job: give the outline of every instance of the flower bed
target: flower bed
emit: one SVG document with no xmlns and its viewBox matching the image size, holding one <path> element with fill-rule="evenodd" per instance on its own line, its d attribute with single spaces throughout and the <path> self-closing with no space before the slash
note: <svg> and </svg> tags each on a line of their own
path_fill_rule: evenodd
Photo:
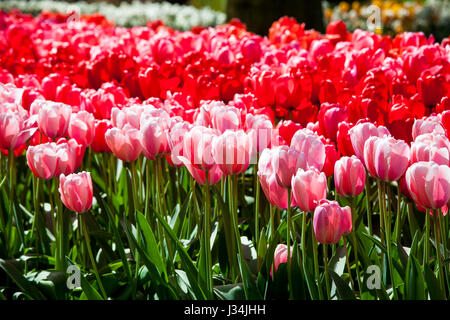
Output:
<svg viewBox="0 0 450 320">
<path fill-rule="evenodd" d="M 324 0 L 325 20 L 327 24 L 331 21 L 337 20 L 341 20 L 345 22 L 348 28 L 352 31 L 359 28 L 384 34 L 397 34 L 406 31 L 421 31 L 427 34 L 433 34 L 436 38 L 441 39 L 448 36 L 450 29 L 450 2 L 443 0 L 409 1 L 384 1 L 374 0 L 372 1 L 355 1 L 351 3 L 344 1 L 340 2 L 339 5 L 333 6 Z"/>
<path fill-rule="evenodd" d="M 342 22 L 329 23 L 326 34 L 304 29 L 304 25 L 286 17 L 274 22 L 266 38 L 247 32 L 244 25 L 236 21 L 213 28 L 198 28 L 182 33 L 158 23 L 128 29 L 113 26 L 101 16 L 83 16 L 78 20 L 70 20 L 71 14 L 42 14 L 36 17 L 12 12 L 0 14 L 0 149 L 0 296 L 7 299 L 447 299 L 449 292 L 448 270 L 450 175 L 450 99 L 450 38 L 438 43 L 420 33 L 403 33 L 393 38 L 359 30 L 349 33 Z"/>
<path fill-rule="evenodd" d="M 225 22 L 225 14 L 207 8 L 197 9 L 192 6 L 173 4 L 167 2 L 145 3 L 135 0 L 130 3 L 126 2 L 121 2 L 119 6 L 103 2 L 88 2 L 78 1 L 74 3 L 59 1 L 46 0 L 42 1 L 37 0 L 25 1 L 20 1 L 9 0 L 0 2 L 0 9 L 8 11 L 13 9 L 17 9 L 25 13 L 29 13 L 36 15 L 43 11 L 66 13 L 73 12 L 77 14 L 101 14 L 118 26 L 130 27 L 135 26 L 145 26 L 148 21 L 154 21 L 159 20 L 163 21 L 165 25 L 181 30 L 189 30 L 193 27 L 198 26 L 215 26 Z"/>
</svg>

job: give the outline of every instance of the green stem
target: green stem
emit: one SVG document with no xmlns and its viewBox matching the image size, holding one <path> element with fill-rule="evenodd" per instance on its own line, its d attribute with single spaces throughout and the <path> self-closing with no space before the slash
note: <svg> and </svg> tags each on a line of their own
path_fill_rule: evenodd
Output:
<svg viewBox="0 0 450 320">
<path fill-rule="evenodd" d="M 430 213 L 429 209 L 426 209 L 425 225 L 426 229 L 426 233 L 424 241 L 425 241 L 424 248 L 424 257 L 423 264 L 428 263 L 430 255 L 429 239 L 430 237 Z"/>
<path fill-rule="evenodd" d="M 94 272 L 96 278 L 101 291 L 104 299 L 107 299 L 107 295 L 106 293 L 99 275 L 95 259 L 94 258 L 91 247 L 89 235 L 86 225 L 85 216 L 86 213 L 81 213 L 81 219 L 82 221 L 84 234 L 88 252 Z"/>
<path fill-rule="evenodd" d="M 289 291 L 292 298 L 293 290 L 292 273 L 291 252 L 290 237 L 291 239 L 291 204 L 290 206 L 291 198 L 291 191 L 289 187 L 288 192 L 287 215 L 287 265 L 288 277 Z"/>
<path fill-rule="evenodd" d="M 349 261 L 350 259 L 347 246 L 347 242 L 345 236 L 343 238 L 344 243 L 344 247 L 346 256 L 346 264 L 348 272 L 351 285 L 352 290 L 355 291 L 355 288 L 353 279 L 351 273 L 350 263 Z"/>
<path fill-rule="evenodd" d="M 206 281 L 207 287 L 211 297 L 213 296 L 213 291 L 212 268 L 212 260 L 211 256 L 210 237 L 210 213 L 211 209 L 210 196 L 210 188 L 209 184 L 208 171 L 206 173 L 206 183 L 204 187 L 205 193 L 205 204 L 204 227 L 204 238 L 205 244 L 204 242 L 206 257 L 206 262 L 207 268 Z"/>
<path fill-rule="evenodd" d="M 259 240 L 259 219 L 260 211 L 259 213 L 260 191 L 260 185 L 258 177 L 256 173 L 257 169 L 257 164 L 255 164 L 254 168 L 255 174 L 254 172 L 255 180 L 255 247 L 258 248 Z"/>
<path fill-rule="evenodd" d="M 440 226 L 439 217 L 441 214 L 441 209 L 439 209 L 434 212 L 434 220 L 435 236 L 437 251 L 438 260 L 439 274 L 439 278 L 441 289 L 444 295 L 444 299 L 446 300 L 446 294 L 445 281 L 443 269 L 443 264 L 441 252 L 441 237 Z"/>
<path fill-rule="evenodd" d="M 388 206 L 385 215 L 386 242 L 388 261 L 390 273 L 390 275 L 393 291 L 395 301 L 396 300 L 398 300 L 398 297 L 396 285 L 392 260 L 391 234 L 391 204 L 392 202 L 391 189 L 389 185 L 387 186 Z"/>
<path fill-rule="evenodd" d="M 370 194 L 369 177 L 370 176 L 366 175 L 365 189 L 366 195 L 366 201 L 367 213 L 367 217 L 369 233 L 372 237 L 373 234 L 372 219 L 372 209 L 370 203 Z"/>
<path fill-rule="evenodd" d="M 237 215 L 238 207 L 237 198 L 238 186 L 237 175 L 231 175 L 230 177 L 232 180 L 232 189 L 229 191 L 231 192 L 232 206 L 233 211 L 231 215 L 232 217 L 233 231 L 234 229 L 236 243 L 238 251 L 238 255 L 240 264 L 240 270 L 241 278 L 243 282 L 243 285 L 245 297 L 247 299 L 249 298 L 248 289 L 246 283 L 246 278 L 245 273 L 243 269 L 245 267 L 244 264 L 246 263 L 243 256 L 238 223 L 238 213 Z"/>
<path fill-rule="evenodd" d="M 312 236 L 313 250 L 314 268 L 315 274 L 315 278 L 317 281 L 317 285 L 319 293 L 319 299 L 322 300 L 324 299 L 322 289 L 320 283 L 320 276 L 318 258 L 318 247 L 314 232 L 311 232 Z M 306 271 L 306 262 L 304 259 L 303 264 L 304 264 L 304 268 Z"/>
<path fill-rule="evenodd" d="M 64 234 L 65 236 L 64 227 L 64 220 L 62 204 L 59 193 L 58 188 L 55 187 L 54 195 L 54 199 L 56 207 L 56 225 L 57 229 L 56 238 L 57 243 L 56 258 L 56 271 L 65 271 L 65 257 Z"/>
<path fill-rule="evenodd" d="M 330 293 L 330 281 L 328 271 L 328 244 L 323 244 L 323 259 L 325 270 L 325 274 L 326 288 L 328 300 L 332 299 L 331 298 Z"/>
</svg>

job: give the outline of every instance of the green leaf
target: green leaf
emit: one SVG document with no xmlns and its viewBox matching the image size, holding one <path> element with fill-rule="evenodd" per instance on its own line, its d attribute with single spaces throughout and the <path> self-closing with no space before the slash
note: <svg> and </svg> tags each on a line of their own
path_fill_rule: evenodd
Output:
<svg viewBox="0 0 450 320">
<path fill-rule="evenodd" d="M 141 212 L 137 212 L 137 219 L 143 235 L 145 243 L 146 251 L 151 262 L 155 265 L 158 270 L 160 274 L 164 274 L 165 278 L 167 278 L 167 273 L 165 265 L 163 260 L 159 252 L 155 237 L 145 217 Z"/>
<path fill-rule="evenodd" d="M 38 300 L 47 300 L 45 296 L 42 293 L 37 287 L 37 286 L 30 281 L 25 278 L 20 272 L 20 271 L 15 268 L 12 264 L 0 258 L 0 266 L 17 285 L 23 292 L 33 299 Z"/>
<path fill-rule="evenodd" d="M 405 281 L 406 287 L 405 294 L 406 292 L 406 299 L 411 300 L 425 300 L 426 298 L 424 283 L 424 279 L 421 270 L 420 266 L 416 258 L 411 254 L 409 255 L 408 261 Z"/>
<path fill-rule="evenodd" d="M 202 300 L 206 299 L 205 291 L 201 289 L 197 281 L 198 277 L 198 271 L 182 244 L 173 232 L 173 231 L 167 223 L 164 218 L 161 217 L 159 213 L 155 212 L 155 215 L 160 222 L 164 229 L 166 230 L 167 234 L 170 238 L 175 244 L 185 271 L 193 290 L 194 296 L 195 294 L 196 299 L 202 299 Z"/>
<path fill-rule="evenodd" d="M 356 297 L 354 293 L 345 281 L 337 274 L 332 270 L 330 269 L 329 268 L 328 272 L 334 282 L 336 286 L 337 294 L 340 300 L 356 300 Z"/>
<path fill-rule="evenodd" d="M 216 286 L 214 289 L 214 293 L 222 300 L 244 300 L 245 298 L 243 287 L 241 282 L 238 284 L 232 284 L 228 285 Z"/>
<path fill-rule="evenodd" d="M 441 289 L 438 281 L 435 276 L 435 275 L 427 263 L 424 266 L 424 277 L 426 281 L 431 300 L 445 300 L 445 297 Z"/>
<path fill-rule="evenodd" d="M 83 274 L 80 278 L 80 284 L 84 294 L 85 294 L 88 300 L 104 300 L 100 294 L 98 292 L 87 280 Z M 65 259 L 68 266 L 73 265 L 75 265 L 66 255 Z"/>
</svg>

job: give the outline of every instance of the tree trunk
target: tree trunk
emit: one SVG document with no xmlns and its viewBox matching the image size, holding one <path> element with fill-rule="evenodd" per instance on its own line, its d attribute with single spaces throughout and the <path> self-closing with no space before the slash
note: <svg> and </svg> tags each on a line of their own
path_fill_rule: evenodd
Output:
<svg viewBox="0 0 450 320">
<path fill-rule="evenodd" d="M 321 2 L 320 0 L 227 0 L 227 16 L 229 21 L 233 18 L 238 18 L 247 25 L 247 30 L 254 32 L 261 35 L 268 35 L 268 31 L 273 22 L 284 16 L 295 17 L 299 23 L 304 22 L 307 30 L 313 28 L 322 32 L 324 31 L 323 22 L 323 16 Z"/>
</svg>

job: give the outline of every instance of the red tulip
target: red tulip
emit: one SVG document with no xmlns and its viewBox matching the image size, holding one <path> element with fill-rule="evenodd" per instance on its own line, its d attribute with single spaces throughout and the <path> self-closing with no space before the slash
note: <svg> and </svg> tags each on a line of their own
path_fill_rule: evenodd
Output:
<svg viewBox="0 0 450 320">
<path fill-rule="evenodd" d="M 92 150 L 96 153 L 111 152 L 111 150 L 107 144 L 105 139 L 105 135 L 108 129 L 114 128 L 109 120 L 101 120 L 95 119 L 95 125 L 94 138 L 91 144 L 91 146 Z"/>
</svg>

